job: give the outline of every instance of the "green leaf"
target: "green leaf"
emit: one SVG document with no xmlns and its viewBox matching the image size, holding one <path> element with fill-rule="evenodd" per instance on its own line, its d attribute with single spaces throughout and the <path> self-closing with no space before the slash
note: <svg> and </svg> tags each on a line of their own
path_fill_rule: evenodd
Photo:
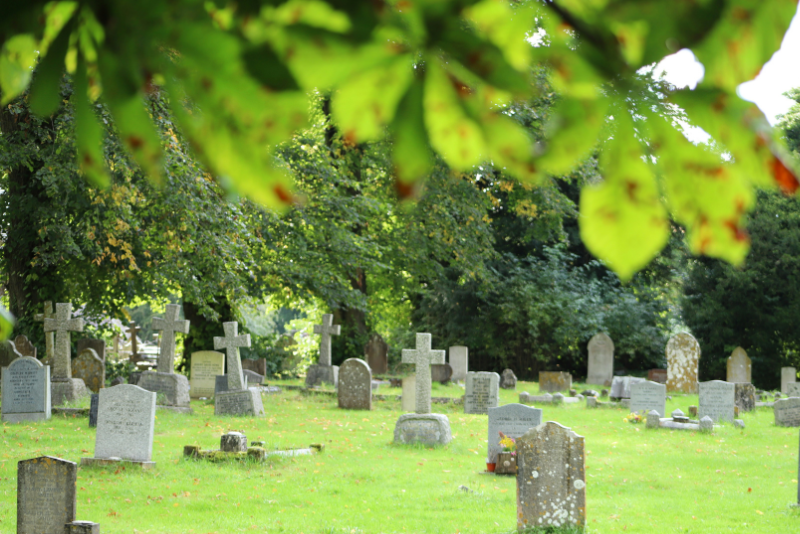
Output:
<svg viewBox="0 0 800 534">
<path fill-rule="evenodd" d="M 30 82 L 37 55 L 36 50 L 36 43 L 32 35 L 24 34 L 14 36 L 7 40 L 0 51 L 0 89 L 2 89 L 2 100 L 0 104 L 6 104 L 24 91 Z"/>
<path fill-rule="evenodd" d="M 247 50 L 241 55 L 247 70 L 254 78 L 264 86 L 272 90 L 278 91 L 291 90 L 299 90 L 299 85 L 289 70 L 280 60 L 270 45 L 264 44 Z"/>
<path fill-rule="evenodd" d="M 75 112 L 75 133 L 77 145 L 77 156 L 80 169 L 94 185 L 104 188 L 108 187 L 110 179 L 106 170 L 102 146 L 104 133 L 92 109 L 88 94 L 88 84 L 85 60 L 81 57 L 78 62 L 76 70 L 73 77 L 74 85 L 73 99 Z"/>
<path fill-rule="evenodd" d="M 581 99 L 565 97 L 556 103 L 551 113 L 551 118 L 546 127 L 546 135 L 548 139 L 547 152 L 541 157 L 540 162 L 541 167 L 548 172 L 555 175 L 562 175 L 567 173 L 587 157 L 596 146 L 598 141 L 598 136 L 604 125 L 609 104 L 607 98 L 587 99 Z"/>
<path fill-rule="evenodd" d="M 4 306 L 0 305 L 0 341 L 4 341 L 10 338 L 14 327 L 15 321 L 14 317 Z"/>
<path fill-rule="evenodd" d="M 56 112 L 61 101 L 60 92 L 60 84 L 65 68 L 65 58 L 68 47 L 72 24 L 68 22 L 62 28 L 48 50 L 46 55 L 39 63 L 31 90 L 29 102 L 33 112 L 41 116 L 49 116 Z"/>
<path fill-rule="evenodd" d="M 534 144 L 532 139 L 525 129 L 513 120 L 505 115 L 493 113 L 484 117 L 481 123 L 489 150 L 489 154 L 492 161 L 497 168 L 504 169 L 510 174 L 521 180 L 538 182 L 543 176 L 538 170 L 534 155 Z"/>
<path fill-rule="evenodd" d="M 532 4 L 520 5 L 513 10 L 508 2 L 499 2 L 495 0 L 483 0 L 464 9 L 464 14 L 477 29 L 484 36 L 501 50 L 508 63 L 518 70 L 523 71 L 530 67 L 532 45 L 527 40 L 529 34 L 534 27 L 534 8 Z"/>
<path fill-rule="evenodd" d="M 630 279 L 634 273 L 648 264 L 666 244 L 669 238 L 669 221 L 666 210 L 661 202 L 656 180 L 651 168 L 643 159 L 643 151 L 634 134 L 633 125 L 625 109 L 615 117 L 616 130 L 613 139 L 608 142 L 601 155 L 600 168 L 604 179 L 601 183 L 584 187 L 580 200 L 580 234 L 585 245 L 593 254 L 607 263 L 623 281 Z"/>
<path fill-rule="evenodd" d="M 396 177 L 399 182 L 405 184 L 414 184 L 430 173 L 433 163 L 430 147 L 425 132 L 423 100 L 424 87 L 422 81 L 414 80 L 405 95 L 400 102 L 391 129 L 393 142 L 392 147 L 392 161 Z"/>
</svg>

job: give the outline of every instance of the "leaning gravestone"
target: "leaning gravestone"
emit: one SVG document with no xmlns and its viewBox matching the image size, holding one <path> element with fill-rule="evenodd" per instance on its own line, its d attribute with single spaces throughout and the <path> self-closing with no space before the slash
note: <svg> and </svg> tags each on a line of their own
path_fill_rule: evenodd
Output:
<svg viewBox="0 0 800 534">
<path fill-rule="evenodd" d="M 2 341 L 0 344 L 0 367 L 5 367 L 9 366 L 12 362 L 18 358 L 22 357 L 22 354 L 17 350 L 15 345 L 10 341 Z"/>
<path fill-rule="evenodd" d="M 79 355 L 72 363 L 72 372 L 74 378 L 82 379 L 87 388 L 95 393 L 105 386 L 105 364 L 96 352 L 90 348 L 86 348 Z"/>
<path fill-rule="evenodd" d="M 667 392 L 676 391 L 686 393 L 698 393 L 698 366 L 701 353 L 699 343 L 691 334 L 682 333 L 671 337 L 666 347 L 667 367 Z"/>
<path fill-rule="evenodd" d="M 796 378 L 797 372 L 795 367 L 782 367 L 781 370 L 781 394 L 788 394 L 788 384 L 792 383 L 796 383 Z"/>
<path fill-rule="evenodd" d="M 598 333 L 589 340 L 588 347 L 588 367 L 586 383 L 606 386 L 610 386 L 613 377 L 614 357 L 614 345 L 612 340 L 606 333 Z"/>
<path fill-rule="evenodd" d="M 630 392 L 630 412 L 637 413 L 643 411 L 647 414 L 654 410 L 662 417 L 665 417 L 666 411 L 666 385 L 648 381 L 642 381 L 631 385 Z"/>
<path fill-rule="evenodd" d="M 401 407 L 404 412 L 411 412 L 415 410 L 416 406 L 416 378 L 414 375 L 407 377 L 402 379 L 402 386 Z"/>
<path fill-rule="evenodd" d="M 572 386 L 572 377 L 570 373 L 562 372 L 545 372 L 543 371 L 539 373 L 539 392 L 549 392 L 553 393 L 561 391 L 568 391 Z"/>
<path fill-rule="evenodd" d="M 613 398 L 631 398 L 631 389 L 632 385 L 647 381 L 644 378 L 628 376 L 615 376 L 613 379 L 609 396 Z"/>
<path fill-rule="evenodd" d="M 332 366 L 331 336 L 338 336 L 341 332 L 341 325 L 333 325 L 333 314 L 323 314 L 321 325 L 314 325 L 314 333 L 320 335 L 319 357 L 318 364 L 312 365 L 308 368 L 306 376 L 306 388 L 316 386 L 322 383 L 327 383 L 336 387 L 338 383 L 338 366 Z"/>
<path fill-rule="evenodd" d="M 737 406 L 741 412 L 747 412 L 755 409 L 755 387 L 749 383 L 735 383 L 735 394 L 734 398 L 735 406 Z"/>
<path fill-rule="evenodd" d="M 388 373 L 388 346 L 381 336 L 377 333 L 373 333 L 364 349 L 364 355 L 373 375 L 382 374 Z"/>
<path fill-rule="evenodd" d="M 500 388 L 505 389 L 516 389 L 517 377 L 511 369 L 505 369 L 502 374 L 500 384 Z"/>
<path fill-rule="evenodd" d="M 449 363 L 452 370 L 451 381 L 456 382 L 462 382 L 466 381 L 468 370 L 468 347 L 464 346 L 451 346 L 449 349 Z"/>
<path fill-rule="evenodd" d="M 449 364 L 445 363 L 446 364 L 435 364 L 431 365 L 431 381 L 440 383 L 445 384 L 451 380 L 452 374 L 452 368 Z"/>
<path fill-rule="evenodd" d="M 717 380 L 702 382 L 699 385 L 699 398 L 698 417 L 702 419 L 703 417 L 708 416 L 715 422 L 724 421 L 733 422 L 734 418 L 735 394 L 735 384 Z"/>
<path fill-rule="evenodd" d="M 155 418 L 156 394 L 134 385 L 124 384 L 109 388 L 100 389 L 95 451 L 95 456 L 91 458 L 81 458 L 81 465 L 102 465 L 122 461 L 132 462 L 140 465 L 144 468 L 151 468 L 156 464 L 151 461 Z"/>
<path fill-rule="evenodd" d="M 745 350 L 741 347 L 736 347 L 727 361 L 727 382 L 736 383 L 752 383 L 752 363 Z"/>
<path fill-rule="evenodd" d="M 182 413 L 191 413 L 189 391 L 190 387 L 188 378 L 184 375 L 175 373 L 174 367 L 175 349 L 175 333 L 185 334 L 189 332 L 190 324 L 189 320 L 179 320 L 181 305 L 173 304 L 167 304 L 163 318 L 157 317 L 153 318 L 153 329 L 161 332 L 161 349 L 158 358 L 157 371 L 151 371 L 143 372 L 137 384 L 139 387 L 163 396 L 163 405 L 174 411 Z"/>
<path fill-rule="evenodd" d="M 86 349 L 93 349 L 101 360 L 105 362 L 106 358 L 105 354 L 106 348 L 106 344 L 104 340 L 100 339 L 91 339 L 85 338 L 77 341 L 76 344 L 76 351 L 79 355 Z"/>
<path fill-rule="evenodd" d="M 505 436 L 515 439 L 519 438 L 529 430 L 541 424 L 543 410 L 519 404 L 514 403 L 488 409 L 488 446 L 487 463 L 496 463 L 497 454 L 503 451 L 499 444 L 500 436 L 501 431 Z"/>
<path fill-rule="evenodd" d="M 80 399 L 87 394 L 83 380 L 72 377 L 70 332 L 74 331 L 79 332 L 83 331 L 84 322 L 82 318 L 72 318 L 72 303 L 57 303 L 55 313 L 52 318 L 44 318 L 44 329 L 45 333 L 51 332 L 55 333 L 55 338 L 51 378 L 51 399 L 54 406 L 59 406 L 66 402 Z"/>
<path fill-rule="evenodd" d="M 339 371 L 338 398 L 338 407 L 344 409 L 371 410 L 372 406 L 372 373 L 370 367 L 365 360 L 354 358 L 350 358 L 341 364 Z"/>
<path fill-rule="evenodd" d="M 224 371 L 224 354 L 216 351 L 201 351 L 192 353 L 190 369 L 191 376 L 190 383 L 190 398 L 211 397 L 215 395 L 215 380 L 218 375 L 223 375 Z M 224 377 L 225 381 L 225 390 L 227 390 L 227 377 Z"/>
<path fill-rule="evenodd" d="M 75 520 L 76 512 L 76 497 L 77 463 L 50 456 L 43 456 L 18 462 L 17 473 L 17 534 L 65 534 L 65 525 Z"/>
<path fill-rule="evenodd" d="M 584 527 L 586 522 L 585 442 L 583 437 L 556 422 L 547 422 L 530 430 L 516 440 L 517 454 L 517 525 L 519 530 L 536 527 L 569 526 Z"/>
<path fill-rule="evenodd" d="M 223 325 L 225 337 L 214 337 L 215 350 L 225 349 L 227 353 L 227 383 L 228 391 L 220 392 L 215 395 L 215 415 L 241 415 L 264 416 L 264 410 L 260 392 L 254 389 L 247 388 L 246 382 L 242 371 L 239 347 L 250 347 L 250 334 L 238 335 L 238 322 L 225 322 Z"/>
<path fill-rule="evenodd" d="M 37 358 L 37 349 L 27 337 L 23 335 L 19 335 L 14 339 L 14 344 L 16 348 L 20 355 L 32 357 Z"/>
<path fill-rule="evenodd" d="M 791 397 L 786 399 L 780 399 L 774 402 L 773 408 L 775 421 L 775 426 L 781 426 L 796 427 L 800 426 L 800 398 L 795 397 Z"/>
<path fill-rule="evenodd" d="M 464 413 L 471 414 L 488 414 L 488 410 L 499 406 L 499 386 L 500 378 L 498 374 L 493 372 L 467 372 L 464 403 Z"/>
<path fill-rule="evenodd" d="M 51 419 L 51 408 L 49 368 L 33 357 L 22 357 L 15 360 L 7 367 L 2 367 L 2 402 L 0 406 L 2 410 L 2 422 L 11 422 L 36 421 Z"/>
</svg>

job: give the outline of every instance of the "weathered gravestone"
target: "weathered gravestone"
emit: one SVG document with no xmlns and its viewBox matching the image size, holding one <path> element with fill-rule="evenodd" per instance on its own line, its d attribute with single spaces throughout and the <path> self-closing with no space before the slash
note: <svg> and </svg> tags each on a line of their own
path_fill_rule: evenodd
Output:
<svg viewBox="0 0 800 534">
<path fill-rule="evenodd" d="M 445 363 L 446 364 L 432 364 L 430 367 L 431 377 L 431 381 L 440 383 L 445 384 L 451 380 L 452 374 L 452 368 L 449 364 Z"/>
<path fill-rule="evenodd" d="M 529 430 L 541 424 L 543 410 L 519 404 L 513 403 L 498 407 L 488 408 L 488 446 L 487 463 L 496 463 L 498 453 L 502 451 L 502 447 L 499 443 L 501 431 L 505 436 L 515 439 L 519 438 Z"/>
<path fill-rule="evenodd" d="M 327 383 L 337 387 L 338 381 L 338 366 L 332 366 L 331 335 L 339 336 L 341 332 L 341 325 L 333 325 L 333 314 L 323 314 L 322 325 L 314 325 L 314 333 L 320 335 L 319 359 L 317 364 L 311 365 L 307 371 L 306 378 L 306 387 L 311 387 L 316 386 L 322 383 Z"/>
<path fill-rule="evenodd" d="M 416 378 L 414 375 L 407 377 L 402 379 L 402 387 L 401 406 L 403 411 L 408 412 L 413 412 L 416 408 Z"/>
<path fill-rule="evenodd" d="M 264 376 L 251 370 L 243 369 L 243 375 L 246 379 L 248 386 L 254 386 L 262 384 L 264 379 Z"/>
<path fill-rule="evenodd" d="M 786 393 L 788 397 L 800 397 L 800 382 L 791 382 L 787 384 L 787 393 Z"/>
<path fill-rule="evenodd" d="M 96 394 L 91 394 L 90 399 L 89 423 L 89 427 L 97 427 L 97 422 L 99 407 L 99 394 L 95 393 Z"/>
<path fill-rule="evenodd" d="M 65 534 L 65 525 L 75 520 L 76 512 L 76 497 L 77 463 L 50 456 L 43 456 L 18 462 L 17 473 L 17 534 Z"/>
<path fill-rule="evenodd" d="M 588 347 L 588 368 L 586 382 L 588 384 L 595 384 L 607 386 L 611 385 L 613 376 L 614 358 L 614 345 L 612 340 L 606 333 L 598 333 L 589 340 Z"/>
<path fill-rule="evenodd" d="M 776 426 L 786 426 L 795 427 L 800 426 L 800 398 L 796 397 L 791 397 L 786 399 L 780 399 L 776 401 L 773 406 L 774 416 Z"/>
<path fill-rule="evenodd" d="M 727 382 L 736 383 L 752 383 L 752 363 L 745 350 L 741 347 L 736 347 L 727 361 Z"/>
<path fill-rule="evenodd" d="M 701 353 L 699 343 L 691 334 L 681 333 L 670 338 L 666 347 L 666 354 L 668 366 L 667 371 L 667 392 L 676 391 L 686 393 L 698 393 L 698 366 Z"/>
<path fill-rule="evenodd" d="M 19 357 L 8 366 L 2 368 L 2 402 L 0 406 L 2 410 L 2 422 L 11 422 L 36 421 L 51 419 L 51 408 L 49 368 L 33 357 Z"/>
<path fill-rule="evenodd" d="M 99 524 L 89 521 L 74 521 L 66 525 L 65 526 L 64 534 L 100 534 Z"/>
<path fill-rule="evenodd" d="M 781 370 L 781 393 L 786 394 L 788 393 L 788 384 L 792 383 L 796 383 L 796 378 L 797 372 L 795 367 L 782 367 Z"/>
<path fill-rule="evenodd" d="M 7 340 L 0 342 L 0 366 L 5 367 L 9 366 L 13 361 L 23 356 L 16 348 L 13 342 Z"/>
<path fill-rule="evenodd" d="M 338 397 L 338 407 L 344 409 L 371 410 L 372 406 L 372 373 L 370 367 L 365 360 L 356 358 L 351 358 L 344 361 L 340 367 L 339 372 Z"/>
<path fill-rule="evenodd" d="M 702 382 L 699 385 L 699 400 L 698 415 L 701 419 L 706 416 L 710 417 L 714 422 L 723 421 L 733 422 L 734 418 L 735 394 L 735 384 L 717 380 Z"/>
<path fill-rule="evenodd" d="M 468 347 L 464 346 L 451 346 L 449 349 L 449 363 L 452 369 L 452 374 L 450 378 L 453 382 L 465 382 L 469 368 L 468 367 Z"/>
<path fill-rule="evenodd" d="M 505 369 L 501 375 L 500 388 L 505 389 L 516 389 L 517 377 L 511 369 Z"/>
<path fill-rule="evenodd" d="M 35 358 L 37 357 L 37 349 L 27 337 L 23 335 L 19 335 L 15 338 L 14 343 L 15 347 L 21 356 L 27 356 Z"/>
<path fill-rule="evenodd" d="M 388 345 L 379 334 L 373 333 L 370 338 L 364 349 L 364 355 L 373 375 L 388 373 Z"/>
<path fill-rule="evenodd" d="M 633 384 L 644 382 L 647 380 L 643 378 L 628 376 L 615 376 L 613 379 L 609 396 L 613 398 L 631 398 L 631 388 Z"/>
<path fill-rule="evenodd" d="M 86 387 L 96 394 L 101 388 L 105 387 L 105 364 L 93 349 L 87 348 L 82 351 L 79 355 L 72 363 L 72 372 L 74 378 L 82 379 Z"/>
<path fill-rule="evenodd" d="M 79 355 L 86 349 L 93 349 L 101 360 L 105 363 L 106 357 L 106 344 L 104 340 L 100 339 L 91 339 L 85 338 L 76 341 L 76 351 Z"/>
<path fill-rule="evenodd" d="M 556 422 L 547 422 L 530 430 L 516 440 L 517 454 L 517 525 L 519 530 L 536 527 L 560 527 L 569 526 L 584 527 L 586 522 L 585 442 L 583 437 Z"/>
<path fill-rule="evenodd" d="M 666 385 L 648 381 L 642 381 L 631 385 L 630 392 L 630 412 L 637 413 L 644 411 L 648 413 L 654 410 L 663 418 L 666 413 Z"/>
<path fill-rule="evenodd" d="M 243 370 L 248 370 L 258 374 L 262 376 L 266 376 L 267 372 L 266 358 L 254 359 L 246 358 L 242 360 L 242 364 Z"/>
<path fill-rule="evenodd" d="M 545 372 L 543 371 L 539 373 L 539 392 L 549 392 L 553 393 L 561 391 L 568 391 L 572 386 L 572 377 L 570 373 L 562 372 Z"/>
<path fill-rule="evenodd" d="M 181 305 L 173 304 L 168 304 L 163 318 L 157 317 L 153 318 L 153 329 L 161 332 L 160 351 L 157 362 L 157 371 L 151 371 L 143 372 L 137 384 L 139 387 L 164 396 L 160 402 L 176 411 L 183 413 L 191 413 L 189 392 L 190 388 L 188 377 L 174 372 L 175 344 L 175 333 L 188 334 L 190 326 L 189 320 L 179 320 Z"/>
<path fill-rule="evenodd" d="M 200 351 L 191 354 L 190 370 L 191 375 L 190 384 L 190 398 L 211 397 L 215 395 L 215 380 L 218 375 L 223 375 L 224 371 L 224 354 L 216 351 Z M 223 377 L 225 380 L 225 390 L 227 390 L 227 377 Z"/>
<path fill-rule="evenodd" d="M 735 406 L 737 406 L 741 412 L 751 411 L 755 409 L 755 387 L 749 383 L 735 383 L 735 393 L 734 398 Z"/>
<path fill-rule="evenodd" d="M 215 415 L 241 415 L 264 416 L 264 410 L 260 392 L 247 388 L 241 365 L 239 347 L 250 347 L 250 334 L 238 335 L 238 322 L 226 322 L 222 324 L 225 332 L 225 337 L 214 337 L 215 350 L 225 349 L 227 353 L 227 383 L 228 391 L 220 392 L 215 395 Z"/>
<path fill-rule="evenodd" d="M 59 406 L 67 402 L 79 399 L 87 394 L 85 385 L 82 379 L 72 378 L 70 332 L 74 331 L 79 332 L 83 331 L 84 322 L 82 318 L 72 318 L 72 303 L 57 303 L 54 317 L 44 319 L 44 332 L 55 332 L 55 339 L 51 378 L 51 399 L 54 406 Z"/>
<path fill-rule="evenodd" d="M 133 462 L 145 468 L 151 468 L 156 464 L 151 461 L 153 441 L 156 400 L 156 394 L 134 385 L 124 384 L 113 387 L 101 389 L 99 395 L 99 404 L 94 458 L 81 458 L 81 465 L 106 464 L 122 461 Z"/>
<path fill-rule="evenodd" d="M 488 414 L 488 410 L 499 406 L 499 386 L 500 378 L 498 374 L 493 372 L 467 372 L 464 403 L 464 413 L 473 414 Z"/>
</svg>

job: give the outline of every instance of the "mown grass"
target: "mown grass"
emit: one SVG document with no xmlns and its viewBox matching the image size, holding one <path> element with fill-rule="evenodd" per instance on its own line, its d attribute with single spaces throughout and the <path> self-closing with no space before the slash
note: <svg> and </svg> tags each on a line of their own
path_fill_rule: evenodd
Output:
<svg viewBox="0 0 800 534">
<path fill-rule="evenodd" d="M 225 533 L 246 532 L 339 533 L 507 533 L 515 530 L 515 478 L 484 474 L 488 417 L 463 414 L 461 405 L 435 405 L 435 410 L 448 415 L 455 440 L 448 446 L 434 449 L 392 444 L 394 424 L 401 413 L 399 401 L 376 401 L 371 412 L 338 410 L 335 399 L 289 392 L 263 397 L 267 416 L 259 419 L 214 417 L 212 403 L 193 401 L 194 416 L 158 411 L 153 452 L 156 470 L 145 473 L 132 468 L 80 468 L 78 478 L 78 519 L 98 521 L 103 533 Z M 583 404 L 544 408 L 544 419 L 560 422 L 586 437 L 588 532 L 790 533 L 800 531 L 800 513 L 790 506 L 797 498 L 798 428 L 775 428 L 770 408 L 742 415 L 747 425 L 743 431 L 726 424 L 712 435 L 659 430 L 623 423 L 624 412 L 614 409 L 587 410 Z M 86 418 L 55 417 L 47 422 L 3 426 L 3 450 L 0 468 L 3 495 L 0 504 L 0 532 L 14 532 L 16 517 L 16 462 L 45 454 L 76 461 L 94 453 L 94 434 Z M 218 447 L 220 434 L 229 430 L 244 431 L 250 441 L 263 440 L 271 447 L 304 447 L 316 442 L 327 446 L 321 455 L 271 459 L 266 463 L 236 462 L 217 464 L 183 459 L 182 445 L 196 444 L 208 449 Z M 667 403 L 667 411 L 697 403 L 697 396 L 677 396 Z M 517 401 L 517 392 L 501 391 L 502 404 Z M 536 384 L 519 383 L 516 391 L 537 392 Z"/>
</svg>

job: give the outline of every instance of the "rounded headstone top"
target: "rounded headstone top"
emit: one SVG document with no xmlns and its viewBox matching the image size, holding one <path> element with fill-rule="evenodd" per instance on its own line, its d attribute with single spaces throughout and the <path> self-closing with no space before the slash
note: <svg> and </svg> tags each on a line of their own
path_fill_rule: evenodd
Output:
<svg viewBox="0 0 800 534">
<path fill-rule="evenodd" d="M 605 333 L 598 333 L 591 338 L 588 344 L 587 349 L 592 352 L 598 351 L 605 350 L 609 351 L 613 353 L 614 349 L 614 344 L 612 339 Z"/>
<path fill-rule="evenodd" d="M 667 355 L 668 353 L 676 351 L 696 351 L 699 357 L 700 351 L 700 346 L 697 340 L 689 333 L 680 333 L 671 337 L 668 342 L 666 348 Z"/>
</svg>

